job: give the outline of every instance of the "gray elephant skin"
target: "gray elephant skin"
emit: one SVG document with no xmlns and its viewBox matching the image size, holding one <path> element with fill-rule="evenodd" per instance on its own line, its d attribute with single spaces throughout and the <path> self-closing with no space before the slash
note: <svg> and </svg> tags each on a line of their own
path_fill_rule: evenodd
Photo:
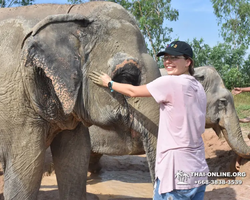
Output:
<svg viewBox="0 0 250 200">
<path fill-rule="evenodd" d="M 212 128 L 220 138 L 223 135 L 226 140 L 231 148 L 241 157 L 249 159 L 250 157 L 250 149 L 248 145 L 244 141 L 240 125 L 238 116 L 235 108 L 234 103 L 233 97 L 231 93 L 225 86 L 220 76 L 214 67 L 208 66 L 202 66 L 204 67 L 199 67 L 195 69 L 195 73 L 194 75 L 197 80 L 202 84 L 205 90 L 207 97 L 207 107 L 206 124 L 206 128 Z"/>
<path fill-rule="evenodd" d="M 250 158 L 250 150 L 249 148 L 243 139 L 238 117 L 235 109 L 234 104 L 233 98 L 231 92 L 225 88 L 223 81 L 218 73 L 213 66 L 204 66 L 195 68 L 195 72 L 194 76 L 203 86 L 205 90 L 207 97 L 207 105 L 206 124 L 206 128 L 212 128 L 220 138 L 223 134 L 228 143 L 233 150 L 240 156 L 246 158 Z M 131 136 L 123 134 L 118 136 L 115 132 L 105 130 L 100 128 L 101 127 L 93 126 L 89 130 L 91 139 L 91 143 L 92 153 L 91 152 L 89 171 L 94 172 L 98 172 L 101 168 L 99 160 L 103 154 L 114 155 L 130 155 L 143 154 L 144 152 L 143 144 L 138 142 L 140 140 L 134 140 L 135 135 L 131 135 Z M 160 69 L 161 75 L 167 75 L 167 71 L 164 69 Z M 137 145 L 132 145 L 134 141 Z M 166 86 L 166 88 L 172 86 Z M 138 148 L 133 148 L 136 146 Z"/>
<path fill-rule="evenodd" d="M 58 184 L 60 199 L 65 200 L 81 200 L 86 199 L 86 180 L 91 147 L 88 127 L 94 125 L 110 131 L 126 140 L 131 135 L 127 142 L 131 144 L 131 152 L 140 147 L 142 141 L 149 160 L 149 166 L 153 169 L 155 157 L 154 153 L 159 119 L 158 106 L 152 98 L 128 98 L 116 92 L 111 93 L 109 89 L 98 86 L 92 83 L 88 77 L 88 73 L 94 70 L 107 72 L 116 82 L 128 83 L 136 85 L 145 84 L 160 76 L 160 72 L 151 56 L 147 54 L 147 50 L 144 39 L 133 16 L 117 4 L 108 2 L 92 2 L 75 6 L 65 5 L 49 4 L 12 8 L 1 8 L 0 13 L 0 32 L 1 38 L 0 47 L 0 159 L 4 173 L 4 200 L 36 200 L 40 186 L 45 158 L 46 147 L 51 149 Z"/>
</svg>

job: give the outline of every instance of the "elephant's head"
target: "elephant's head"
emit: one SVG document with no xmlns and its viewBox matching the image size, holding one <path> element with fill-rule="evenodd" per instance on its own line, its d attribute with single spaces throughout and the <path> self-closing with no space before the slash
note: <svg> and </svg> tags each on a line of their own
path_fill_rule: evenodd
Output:
<svg viewBox="0 0 250 200">
<path fill-rule="evenodd" d="M 155 138 L 157 134 L 159 114 L 158 111 L 158 106 L 152 99 L 128 98 L 116 92 L 111 93 L 109 89 L 98 86 L 92 83 L 87 74 L 92 71 L 103 71 L 109 74 L 114 81 L 138 85 L 147 83 L 160 76 L 159 71 L 155 62 L 147 53 L 146 46 L 142 35 L 133 17 L 125 10 L 118 5 L 112 3 L 113 6 L 99 8 L 99 10 L 95 10 L 88 16 L 70 14 L 49 16 L 37 24 L 25 38 L 22 47 L 22 52 L 24 81 L 34 109 L 40 114 L 40 116 L 50 122 L 56 123 L 61 128 L 71 128 L 72 122 L 79 121 L 83 122 L 86 126 L 95 125 L 107 129 L 125 131 L 133 133 L 147 134 L 151 132 Z"/>
<path fill-rule="evenodd" d="M 250 158 L 250 149 L 247 145 L 243 139 L 238 117 L 236 112 L 232 95 L 230 91 L 226 89 L 222 80 L 220 76 L 216 70 L 212 67 L 205 66 L 201 67 L 195 68 L 195 73 L 194 75 L 197 80 L 201 82 L 206 92 L 207 98 L 207 107 L 206 124 L 206 128 L 213 128 L 213 129 L 219 137 L 222 131 L 225 138 L 232 149 L 239 155 L 246 158 Z"/>
</svg>

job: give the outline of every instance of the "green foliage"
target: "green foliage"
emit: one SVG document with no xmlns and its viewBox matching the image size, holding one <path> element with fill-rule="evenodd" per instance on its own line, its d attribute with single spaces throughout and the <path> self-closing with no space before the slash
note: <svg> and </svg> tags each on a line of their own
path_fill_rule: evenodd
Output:
<svg viewBox="0 0 250 200">
<path fill-rule="evenodd" d="M 243 45 L 244 46 L 248 46 L 250 42 L 249 31 L 250 33 L 250 7 L 249 0 L 210 0 L 213 4 L 214 12 L 216 16 L 218 19 L 218 24 L 221 25 L 221 35 L 225 41 L 227 43 L 231 44 L 236 48 Z"/>
<path fill-rule="evenodd" d="M 194 65 L 195 67 L 209 65 L 208 56 L 211 51 L 210 45 L 204 44 L 204 40 L 202 38 L 199 40 L 195 38 L 192 40 L 194 41 L 188 42 L 192 47 L 194 55 L 193 59 L 194 61 Z"/>
<path fill-rule="evenodd" d="M 220 73 L 223 65 L 228 65 L 230 68 L 234 67 L 239 68 L 239 66 L 242 66 L 244 58 L 245 52 L 246 52 L 244 48 L 238 48 L 236 49 L 231 46 L 231 45 L 224 43 L 219 43 L 218 45 L 213 47 L 211 50 L 211 54 L 209 55 L 210 59 L 210 62 L 213 62 L 213 65 Z"/>
<path fill-rule="evenodd" d="M 248 56 L 244 61 L 242 68 L 242 72 L 247 76 L 250 77 L 250 55 L 248 55 Z M 249 85 L 250 87 L 250 84 Z"/>
<path fill-rule="evenodd" d="M 227 88 L 230 89 L 233 87 L 242 87 L 250 85 L 250 56 L 245 60 L 246 50 L 250 43 L 250 39 L 249 35 L 250 31 L 250 7 L 249 0 L 210 0 L 213 4 L 214 12 L 218 20 L 218 24 L 221 25 L 221 35 L 225 42 L 218 45 L 213 48 L 209 56 L 211 60 L 210 61 L 214 67 L 218 70 L 222 77 L 224 81 Z"/>
<path fill-rule="evenodd" d="M 248 85 L 250 81 L 249 80 L 250 77 L 246 74 L 245 74 L 243 70 L 244 62 L 244 57 L 246 52 L 244 48 L 233 48 L 232 46 L 225 43 L 221 43 L 214 47 L 213 47 L 210 56 L 210 61 L 211 65 L 213 65 L 220 74 L 225 84 L 228 89 L 232 89 L 234 87 L 243 87 Z"/>
<path fill-rule="evenodd" d="M 35 0 L 0 0 L 1 9 L 2 8 L 6 7 L 21 6 L 32 5 L 34 1 Z"/>
<path fill-rule="evenodd" d="M 195 67 L 208 65 L 215 67 L 215 68 L 221 76 L 223 80 L 226 87 L 231 90 L 234 87 L 244 87 L 250 85 L 250 71 L 249 67 L 250 61 L 250 55 L 248 60 L 244 60 L 244 58 L 246 51 L 244 48 L 234 48 L 230 45 L 225 43 L 220 43 L 212 48 L 208 45 L 204 43 L 203 39 L 197 40 L 195 37 L 192 42 L 189 42 L 193 49 L 194 53 L 194 59 Z"/>
<path fill-rule="evenodd" d="M 235 87 L 244 87 L 248 85 L 249 83 L 249 77 L 245 76 L 238 68 L 230 68 L 229 65 L 225 65 L 222 67 L 221 74 L 222 74 L 224 83 L 228 89 L 232 90 Z"/>
</svg>

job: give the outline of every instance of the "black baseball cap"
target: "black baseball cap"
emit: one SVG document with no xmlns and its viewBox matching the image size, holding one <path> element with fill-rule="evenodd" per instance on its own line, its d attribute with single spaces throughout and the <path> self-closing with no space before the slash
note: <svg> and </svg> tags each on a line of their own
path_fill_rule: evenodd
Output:
<svg viewBox="0 0 250 200">
<path fill-rule="evenodd" d="M 177 56 L 185 55 L 191 58 L 193 58 L 193 51 L 190 45 L 185 42 L 181 41 L 175 41 L 173 42 L 168 45 L 167 46 L 165 50 L 166 51 L 162 51 L 157 54 L 157 58 L 158 57 L 162 56 L 166 54 Z"/>
</svg>

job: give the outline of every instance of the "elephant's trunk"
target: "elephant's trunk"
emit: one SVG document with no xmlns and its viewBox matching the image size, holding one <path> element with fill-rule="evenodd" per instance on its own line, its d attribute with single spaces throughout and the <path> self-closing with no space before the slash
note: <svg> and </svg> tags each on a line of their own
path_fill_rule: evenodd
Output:
<svg viewBox="0 0 250 200">
<path fill-rule="evenodd" d="M 152 178 L 152 182 L 154 182 L 155 174 L 155 160 L 156 152 L 157 136 L 158 132 L 159 114 L 159 107 L 153 98 L 132 98 L 129 102 L 133 119 L 132 117 L 131 129 L 137 132 L 141 133 L 141 137 L 143 142 L 144 149 L 146 153 L 151 177 Z"/>
<path fill-rule="evenodd" d="M 242 157 L 245 158 L 249 159 L 250 157 L 250 148 L 246 143 L 244 140 L 241 129 L 239 123 L 238 117 L 232 117 L 235 115 L 231 115 L 230 118 L 228 118 L 229 123 L 225 123 L 225 121 L 220 122 L 221 129 L 223 133 L 225 138 L 227 141 L 229 145 L 236 153 L 237 154 Z"/>
</svg>

